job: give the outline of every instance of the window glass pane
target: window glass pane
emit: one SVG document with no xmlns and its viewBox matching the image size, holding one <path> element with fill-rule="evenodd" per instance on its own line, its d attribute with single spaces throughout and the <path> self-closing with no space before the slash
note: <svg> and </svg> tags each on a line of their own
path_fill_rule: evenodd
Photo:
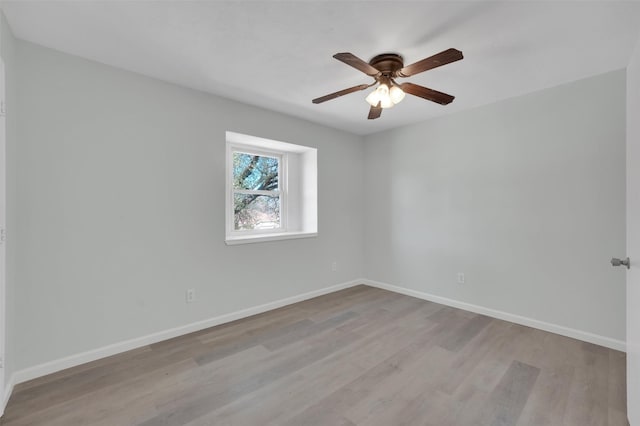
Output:
<svg viewBox="0 0 640 426">
<path fill-rule="evenodd" d="M 237 152 L 233 152 L 233 179 L 234 189 L 255 190 L 278 190 L 279 177 L 278 174 L 279 161 L 277 157 L 262 156 Z"/>
<path fill-rule="evenodd" d="M 234 194 L 234 230 L 274 229 L 280 228 L 280 196 L 275 196 L 240 194 Z"/>
</svg>

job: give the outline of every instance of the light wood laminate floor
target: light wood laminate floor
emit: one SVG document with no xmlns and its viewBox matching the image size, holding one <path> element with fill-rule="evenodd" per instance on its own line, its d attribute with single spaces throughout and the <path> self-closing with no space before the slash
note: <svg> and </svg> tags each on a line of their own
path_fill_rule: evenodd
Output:
<svg viewBox="0 0 640 426">
<path fill-rule="evenodd" d="M 625 378 L 625 354 L 565 337 L 366 286 L 359 286 L 258 315 L 145 347 L 60 372 L 16 386 L 1 424 L 6 425 L 112 425 L 192 425 L 285 425 L 379 425 L 384 426 L 407 425 L 626 425 Z"/>
</svg>

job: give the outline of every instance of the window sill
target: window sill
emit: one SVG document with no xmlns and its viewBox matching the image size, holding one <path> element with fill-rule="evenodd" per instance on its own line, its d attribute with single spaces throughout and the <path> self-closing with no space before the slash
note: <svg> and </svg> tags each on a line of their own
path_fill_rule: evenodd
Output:
<svg viewBox="0 0 640 426">
<path fill-rule="evenodd" d="M 282 240 L 306 238 L 316 237 L 318 232 L 283 232 L 285 233 L 272 234 L 241 236 L 227 237 L 224 242 L 228 245 L 233 245 L 257 243 Z"/>
</svg>

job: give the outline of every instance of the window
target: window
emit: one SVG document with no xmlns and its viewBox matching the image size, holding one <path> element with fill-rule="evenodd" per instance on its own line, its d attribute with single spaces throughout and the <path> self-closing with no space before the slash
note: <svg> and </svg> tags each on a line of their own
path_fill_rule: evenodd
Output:
<svg viewBox="0 0 640 426">
<path fill-rule="evenodd" d="M 232 169 L 233 189 L 233 197 L 234 231 L 244 231 L 251 230 L 255 231 L 282 230 L 286 230 L 286 208 L 282 208 L 286 203 L 286 191 L 282 185 L 286 183 L 285 168 L 286 154 L 281 153 L 251 152 L 244 152 L 249 150 L 232 147 L 233 165 Z"/>
<path fill-rule="evenodd" d="M 237 244 L 284 239 L 310 237 L 317 235 L 317 150 L 313 148 L 260 138 L 227 131 L 227 157 L 226 244 Z"/>
</svg>

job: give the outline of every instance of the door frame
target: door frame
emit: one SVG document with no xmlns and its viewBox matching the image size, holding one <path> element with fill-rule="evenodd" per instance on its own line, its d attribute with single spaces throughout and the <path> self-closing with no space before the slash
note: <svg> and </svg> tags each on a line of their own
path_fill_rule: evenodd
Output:
<svg viewBox="0 0 640 426">
<path fill-rule="evenodd" d="M 4 406 L 7 401 L 7 389 L 5 385 L 6 313 L 6 114 L 5 65 L 1 56 L 0 59 L 0 394 L 2 397 L 2 404 L 0 407 L 0 416 L 4 411 Z"/>
</svg>

